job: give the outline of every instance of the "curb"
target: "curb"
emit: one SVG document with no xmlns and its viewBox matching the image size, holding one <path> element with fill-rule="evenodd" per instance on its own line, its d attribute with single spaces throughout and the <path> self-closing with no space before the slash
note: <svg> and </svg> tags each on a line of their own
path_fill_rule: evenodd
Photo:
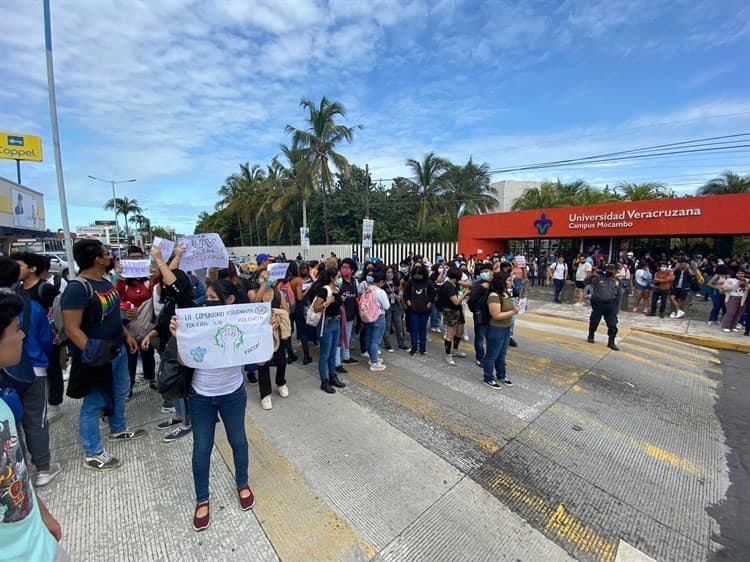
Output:
<svg viewBox="0 0 750 562">
<path fill-rule="evenodd" d="M 637 327 L 631 327 L 632 330 L 651 334 L 666 338 L 714 349 L 750 353 L 750 342 L 747 343 L 739 341 L 726 341 L 714 338 L 703 336 L 699 336 L 661 331 L 653 329 Z"/>
</svg>

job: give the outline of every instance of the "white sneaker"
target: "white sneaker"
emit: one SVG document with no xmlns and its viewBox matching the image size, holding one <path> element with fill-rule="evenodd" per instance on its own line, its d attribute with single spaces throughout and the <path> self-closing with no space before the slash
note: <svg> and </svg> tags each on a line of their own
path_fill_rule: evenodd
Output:
<svg viewBox="0 0 750 562">
<path fill-rule="evenodd" d="M 670 313 L 669 317 L 672 318 L 677 318 L 677 313 L 675 312 L 671 312 L 673 313 Z"/>
<path fill-rule="evenodd" d="M 452 354 L 453 357 L 465 358 L 467 355 L 464 351 L 456 350 L 454 350 Z"/>
<path fill-rule="evenodd" d="M 682 310 L 678 310 L 676 313 L 676 318 L 681 318 L 685 315 L 685 311 Z"/>
<path fill-rule="evenodd" d="M 465 333 L 463 336 L 463 340 L 465 341 L 469 341 L 469 335 Z"/>
<path fill-rule="evenodd" d="M 61 410 L 59 405 L 50 405 L 47 409 L 47 420 L 49 425 L 54 421 L 60 418 L 63 414 Z"/>
<path fill-rule="evenodd" d="M 272 403 L 271 396 L 269 395 L 264 397 L 261 401 L 261 405 L 262 409 L 267 410 L 273 409 L 272 408 Z"/>
<path fill-rule="evenodd" d="M 454 360 L 452 355 L 446 355 L 445 357 L 445 361 L 448 365 L 455 366 L 456 364 Z"/>
<path fill-rule="evenodd" d="M 283 398 L 285 398 L 289 396 L 289 390 L 286 384 L 279 386 L 278 389 L 279 395 Z"/>
<path fill-rule="evenodd" d="M 369 368 L 370 370 L 371 371 L 383 371 L 387 368 L 386 367 L 381 360 L 376 363 L 372 364 L 371 363 Z"/>
<path fill-rule="evenodd" d="M 369 358 L 369 353 L 366 351 L 361 354 L 362 357 Z"/>
<path fill-rule="evenodd" d="M 725 328 L 721 330 L 724 332 L 730 332 L 733 330 Z"/>
<path fill-rule="evenodd" d="M 37 471 L 34 477 L 34 487 L 41 487 L 45 486 L 50 483 L 53 479 L 61 473 L 62 469 L 60 466 L 54 463 L 50 463 L 49 469 L 45 471 Z"/>
</svg>

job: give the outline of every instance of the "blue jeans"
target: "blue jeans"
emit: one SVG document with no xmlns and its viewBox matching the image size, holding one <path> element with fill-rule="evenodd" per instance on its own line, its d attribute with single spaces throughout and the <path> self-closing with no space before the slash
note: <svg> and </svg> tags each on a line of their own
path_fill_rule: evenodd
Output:
<svg viewBox="0 0 750 562">
<path fill-rule="evenodd" d="M 339 347 L 337 353 L 336 366 L 340 366 L 342 358 L 347 360 L 351 358 L 350 353 L 350 347 Z M 346 324 L 347 336 L 348 334 L 347 340 L 351 346 L 352 335 L 353 331 L 354 320 L 347 320 Z"/>
<path fill-rule="evenodd" d="M 209 500 L 209 478 L 211 455 L 214 443 L 217 414 L 221 415 L 228 440 L 232 449 L 236 483 L 238 489 L 248 485 L 248 445 L 245 429 L 245 413 L 247 396 L 243 383 L 233 392 L 226 395 L 207 397 L 191 392 L 188 398 L 193 437 L 192 469 L 197 503 Z"/>
<path fill-rule="evenodd" d="M 115 433 L 126 429 L 125 400 L 130 388 L 130 380 L 128 368 L 128 356 L 124 345 L 120 350 L 120 354 L 112 361 L 112 395 L 100 389 L 95 389 L 83 398 L 79 416 L 79 432 L 85 455 L 92 456 L 101 453 L 103 449 L 99 429 L 99 420 L 100 412 L 104 409 L 110 410 L 109 422 L 110 432 Z"/>
<path fill-rule="evenodd" d="M 430 328 L 441 328 L 442 322 L 442 314 L 434 304 L 430 311 Z"/>
<path fill-rule="evenodd" d="M 371 363 L 377 363 L 379 360 L 378 348 L 385 331 L 385 315 L 381 314 L 375 322 L 367 324 L 367 345 L 369 357 Z"/>
<path fill-rule="evenodd" d="M 176 416 L 182 420 L 184 425 L 190 425 L 190 420 L 189 407 L 188 403 L 186 399 L 175 399 L 173 402 L 176 412 Z"/>
<path fill-rule="evenodd" d="M 412 349 L 417 349 L 418 346 L 421 352 L 426 350 L 427 324 L 430 317 L 430 312 L 420 313 L 416 313 L 412 311 L 408 314 L 409 319 L 411 343 Z"/>
<path fill-rule="evenodd" d="M 505 360 L 510 339 L 510 327 L 497 327 L 489 325 L 487 332 L 487 350 L 483 362 L 484 376 L 484 380 L 488 382 L 494 380 L 493 371 L 497 374 L 497 379 L 502 380 L 506 378 L 506 371 Z"/>
<path fill-rule="evenodd" d="M 482 361 L 485 355 L 484 346 L 488 331 L 488 325 L 482 325 L 477 322 L 477 318 L 475 315 L 474 320 L 474 341 L 475 359 L 478 361 Z"/>
<path fill-rule="evenodd" d="M 725 298 L 724 294 L 717 291 L 711 295 L 712 303 L 712 308 L 708 320 L 711 321 L 718 321 L 720 311 L 724 314 L 726 313 Z"/>
<path fill-rule="evenodd" d="M 319 360 L 318 362 L 319 374 L 321 381 L 328 380 L 330 374 L 335 374 L 336 361 L 338 353 L 337 349 L 338 347 L 340 332 L 340 318 L 330 318 L 326 316 L 322 321 L 324 323 L 323 332 L 319 340 Z"/>
</svg>

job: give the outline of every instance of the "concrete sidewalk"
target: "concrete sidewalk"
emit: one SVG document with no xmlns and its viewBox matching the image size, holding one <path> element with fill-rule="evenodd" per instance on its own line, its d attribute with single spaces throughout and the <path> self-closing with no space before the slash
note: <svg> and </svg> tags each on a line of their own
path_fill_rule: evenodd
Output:
<svg viewBox="0 0 750 562">
<path fill-rule="evenodd" d="M 618 323 L 621 329 L 632 329 L 715 349 L 746 352 L 750 354 L 750 338 L 744 337 L 742 332 L 724 333 L 718 325 L 708 325 L 707 321 L 711 307 L 711 301 L 704 301 L 700 295 L 695 295 L 685 316 L 679 319 L 669 318 L 670 306 L 667 306 L 667 317 L 663 318 L 646 316 L 642 311 L 636 313 L 630 312 L 633 302 L 633 296 L 628 299 L 629 307 L 618 314 Z M 529 287 L 529 313 L 542 316 L 549 316 L 587 322 L 591 311 L 589 301 L 581 307 L 566 303 L 560 304 L 553 302 L 553 292 L 551 287 Z"/>
</svg>

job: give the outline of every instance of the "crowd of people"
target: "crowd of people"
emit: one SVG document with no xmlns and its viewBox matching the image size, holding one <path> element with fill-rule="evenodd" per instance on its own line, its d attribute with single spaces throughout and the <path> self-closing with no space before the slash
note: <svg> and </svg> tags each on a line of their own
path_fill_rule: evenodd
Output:
<svg viewBox="0 0 750 562">
<path fill-rule="evenodd" d="M 48 537 L 59 538 L 60 528 L 32 491 L 50 483 L 63 469 L 51 459 L 48 425 L 61 415 L 65 365 L 70 364 L 66 396 L 82 400 L 78 420 L 84 467 L 93 471 L 116 470 L 122 463 L 106 451 L 99 428 L 107 426 L 107 441 L 127 442 L 145 437 L 147 430 L 127 425 L 127 405 L 138 382 L 138 365 L 145 385 L 162 394 L 161 412 L 170 416 L 156 426 L 166 444 L 193 435 L 192 467 L 196 501 L 192 527 L 201 531 L 210 525 L 209 469 L 217 419 L 222 421 L 233 452 L 238 503 L 242 510 L 252 509 L 256 500 L 248 483 L 248 447 L 243 418 L 248 398 L 245 381 L 258 387 L 261 409 L 272 410 L 273 380 L 280 399 L 290 397 L 285 366 L 301 359 L 303 366 L 313 363 L 312 348 L 318 347 L 317 368 L 321 390 L 329 395 L 346 386 L 347 367 L 362 361 L 373 374 L 387 370 L 390 353 L 426 356 L 429 342 L 442 344 L 434 352 L 451 368 L 470 355 L 461 345 L 470 340 L 466 325 L 471 317 L 474 362 L 482 371 L 482 382 L 493 390 L 512 385 L 506 369 L 507 350 L 518 345 L 513 337 L 515 316 L 522 312 L 530 283 L 552 281 L 556 302 L 567 280 L 575 282 L 577 307 L 591 300 L 590 343 L 602 316 L 608 324 L 608 346 L 615 351 L 617 310 L 665 315 L 666 304 L 672 305 L 671 318 L 682 318 L 691 298 L 711 299 L 713 306 L 708 321 L 729 332 L 742 323 L 748 336 L 747 261 L 645 255 L 638 259 L 630 253 L 611 265 L 582 254 L 568 264 L 564 257 L 550 259 L 541 277 L 539 258 L 435 256 L 433 262 L 411 255 L 396 264 L 331 255 L 318 261 L 289 260 L 284 278 L 270 278 L 269 266 L 276 258 L 264 253 L 255 256 L 251 274 L 240 274 L 234 260 L 202 277 L 179 267 L 185 248 L 178 245 L 172 256 L 164 256 L 156 245 L 147 252 L 133 245 L 125 256 L 132 260 L 150 260 L 150 277 L 127 277 L 109 249 L 97 240 L 78 240 L 73 249 L 80 276 L 67 281 L 50 275 L 48 258 L 28 252 L 0 258 L 0 324 L 2 345 L 0 431 L 3 447 L 0 468 L 0 492 L 17 482 L 23 490 L 22 509 L 11 512 L 11 521 L 27 520 L 28 530 L 7 542 L 16 548 L 55 550 Z M 185 368 L 177 342 L 177 309 L 244 303 L 270 303 L 274 348 L 270 361 L 220 368 Z M 175 373 L 187 381 L 179 393 L 163 382 Z M 49 530 L 44 540 L 21 544 L 39 533 L 44 524 Z M 33 470 L 26 470 L 24 458 L 29 457 Z M 0 539 L 9 533 L 0 524 Z"/>
</svg>

